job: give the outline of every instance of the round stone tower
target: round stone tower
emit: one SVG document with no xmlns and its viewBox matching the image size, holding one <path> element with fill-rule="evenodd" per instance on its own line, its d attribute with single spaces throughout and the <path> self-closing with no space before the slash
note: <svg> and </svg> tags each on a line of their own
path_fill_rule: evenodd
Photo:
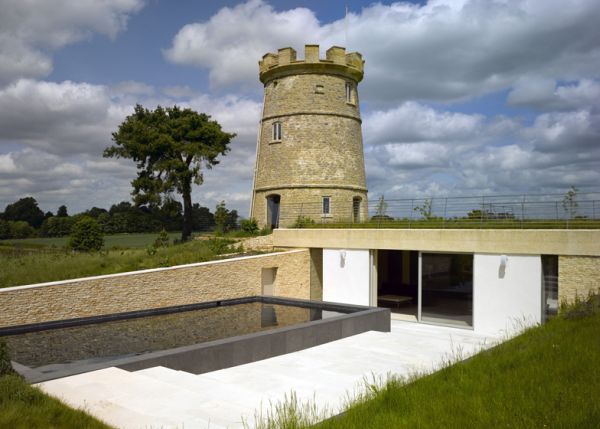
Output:
<svg viewBox="0 0 600 429">
<path fill-rule="evenodd" d="M 359 52 L 346 54 L 345 48 L 333 47 L 327 50 L 325 59 L 319 58 L 319 45 L 305 45 L 305 60 L 296 60 L 296 50 L 289 48 L 279 49 L 277 54 L 267 53 L 259 63 L 261 81 L 264 85 L 264 106 L 259 130 L 251 214 L 261 226 L 284 227 L 293 225 L 299 217 L 310 218 L 316 222 L 358 222 L 367 218 L 367 193 L 357 85 L 362 80 L 364 62 Z"/>
</svg>

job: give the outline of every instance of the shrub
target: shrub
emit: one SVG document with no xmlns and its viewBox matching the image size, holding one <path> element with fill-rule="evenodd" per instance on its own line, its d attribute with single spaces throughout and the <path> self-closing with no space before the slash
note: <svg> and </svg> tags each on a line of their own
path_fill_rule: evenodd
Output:
<svg viewBox="0 0 600 429">
<path fill-rule="evenodd" d="M 222 201 L 218 204 L 217 204 L 214 216 L 214 220 L 216 228 L 216 234 L 223 234 L 228 232 L 228 231 L 237 229 L 238 214 L 236 210 L 228 210 L 225 205 L 225 201 Z"/>
<path fill-rule="evenodd" d="M 103 247 L 104 241 L 102 233 L 102 228 L 96 220 L 90 217 L 83 217 L 74 224 L 68 245 L 71 249 L 81 251 L 98 251 Z"/>
<path fill-rule="evenodd" d="M 6 239 L 11 238 L 10 235 L 10 226 L 8 222 L 2 219 L 0 219 L 0 239 Z"/>
<path fill-rule="evenodd" d="M 35 231 L 33 227 L 24 221 L 8 221 L 9 234 L 9 238 L 13 238 L 18 239 L 31 237 L 35 235 Z"/>
<path fill-rule="evenodd" d="M 259 231 L 257 220 L 255 218 L 251 218 L 249 219 L 243 219 L 241 222 L 241 227 L 242 231 L 243 231 L 250 234 L 257 234 Z"/>
<path fill-rule="evenodd" d="M 169 235 L 168 235 L 167 231 L 163 228 L 156 239 L 153 244 L 153 247 L 156 249 L 162 247 L 168 247 L 170 243 Z"/>
<path fill-rule="evenodd" d="M 214 239 L 209 239 L 207 242 L 207 247 L 213 254 L 218 255 L 230 253 L 234 250 L 229 246 L 234 243 L 236 243 L 232 240 L 216 238 Z"/>
<path fill-rule="evenodd" d="M 71 217 L 59 217 L 55 216 L 47 219 L 42 226 L 41 231 L 42 235 L 49 237 L 55 237 L 68 236 L 71 232 L 74 223 L 74 219 Z"/>
<path fill-rule="evenodd" d="M 272 233 L 272 228 L 269 226 L 266 225 L 260 230 L 259 235 L 263 236 L 268 235 Z"/>
<path fill-rule="evenodd" d="M 306 228 L 307 226 L 314 225 L 315 221 L 311 218 L 303 216 L 298 216 L 293 226 L 293 228 Z"/>
<path fill-rule="evenodd" d="M 592 294 L 590 293 L 586 299 L 579 296 L 576 296 L 574 301 L 568 304 L 561 304 L 561 312 L 566 319 L 578 319 L 590 316 L 594 314 L 600 310 L 600 294 Z"/>
</svg>

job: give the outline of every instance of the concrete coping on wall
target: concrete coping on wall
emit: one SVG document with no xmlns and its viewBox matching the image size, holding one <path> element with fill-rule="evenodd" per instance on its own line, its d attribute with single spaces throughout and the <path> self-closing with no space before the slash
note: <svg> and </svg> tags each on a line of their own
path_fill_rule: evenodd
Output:
<svg viewBox="0 0 600 429">
<path fill-rule="evenodd" d="M 592 256 L 600 256 L 600 229 L 587 230 L 547 229 L 389 229 L 333 228 L 283 229 L 275 229 L 273 235 L 273 245 L 278 247 L 329 248 L 352 249 L 379 249 L 448 252 L 534 254 Z"/>
<path fill-rule="evenodd" d="M 60 280 L 49 282 L 0 288 L 0 293 L 27 289 L 38 288 L 60 285 L 65 285 L 87 281 L 122 277 L 174 270 L 190 268 L 220 264 L 274 256 L 288 254 L 297 253 L 306 251 L 306 249 L 295 249 L 281 252 L 276 252 L 258 255 L 246 256 L 223 259 L 194 263 L 165 267 L 154 268 L 142 270 L 132 271 L 80 278 Z"/>
</svg>

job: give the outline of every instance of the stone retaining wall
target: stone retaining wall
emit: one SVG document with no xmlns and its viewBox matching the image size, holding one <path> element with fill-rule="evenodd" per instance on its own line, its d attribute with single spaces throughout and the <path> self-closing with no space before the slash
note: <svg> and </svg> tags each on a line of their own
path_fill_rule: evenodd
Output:
<svg viewBox="0 0 600 429">
<path fill-rule="evenodd" d="M 572 302 L 576 297 L 585 298 L 592 292 L 600 292 L 600 257 L 594 256 L 559 256 L 558 266 L 559 274 L 559 303 L 565 303 Z"/>
<path fill-rule="evenodd" d="M 278 268 L 273 289 L 273 295 L 293 298 L 310 299 L 311 260 L 309 250 L 293 250 L 293 251 L 178 266 L 32 285 L 0 289 L 0 327 L 19 325 L 140 310 L 259 295 L 262 291 L 261 278 L 263 268 Z"/>
</svg>

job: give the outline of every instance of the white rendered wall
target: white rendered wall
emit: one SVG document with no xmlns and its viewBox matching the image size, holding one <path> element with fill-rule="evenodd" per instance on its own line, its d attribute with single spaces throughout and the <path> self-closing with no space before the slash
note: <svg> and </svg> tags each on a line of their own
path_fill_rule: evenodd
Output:
<svg viewBox="0 0 600 429">
<path fill-rule="evenodd" d="M 370 254 L 368 250 L 323 249 L 323 300 L 327 301 L 359 305 L 369 305 L 370 276 Z"/>
<path fill-rule="evenodd" d="M 474 274 L 473 305 L 474 327 L 475 331 L 495 333 L 502 331 L 510 333 L 518 330 L 522 327 L 540 323 L 542 319 L 542 294 L 541 277 L 542 273 L 540 256 L 506 255 L 507 259 L 506 268 L 502 271 L 501 264 L 502 254 L 474 254 Z"/>
</svg>

